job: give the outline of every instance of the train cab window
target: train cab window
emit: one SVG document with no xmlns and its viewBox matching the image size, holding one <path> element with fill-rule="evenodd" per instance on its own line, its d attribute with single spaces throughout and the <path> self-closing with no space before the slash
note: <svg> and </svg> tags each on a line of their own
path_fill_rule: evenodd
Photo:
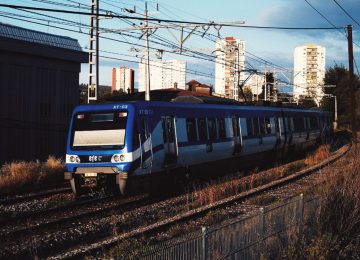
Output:
<svg viewBox="0 0 360 260">
<path fill-rule="evenodd" d="M 197 122 L 199 138 L 200 141 L 206 141 L 207 139 L 207 133 L 206 122 L 205 118 L 198 118 Z"/>
<path fill-rule="evenodd" d="M 187 131 L 188 141 L 191 142 L 197 141 L 196 123 L 196 122 L 195 118 L 187 118 L 186 121 L 186 127 Z"/>
<path fill-rule="evenodd" d="M 253 137 L 254 136 L 253 123 L 253 119 L 251 118 L 246 118 L 247 133 L 249 137 Z"/>
<path fill-rule="evenodd" d="M 216 124 L 215 118 L 208 118 L 207 121 L 209 137 L 210 140 L 215 140 L 217 139 L 217 135 Z"/>
<path fill-rule="evenodd" d="M 257 117 L 255 118 L 253 118 L 253 124 L 254 134 L 255 136 L 259 136 L 260 135 L 260 131 L 259 118 Z"/>
<path fill-rule="evenodd" d="M 219 139 L 223 139 L 226 138 L 225 120 L 224 118 L 219 118 L 217 119 L 218 129 Z"/>
</svg>

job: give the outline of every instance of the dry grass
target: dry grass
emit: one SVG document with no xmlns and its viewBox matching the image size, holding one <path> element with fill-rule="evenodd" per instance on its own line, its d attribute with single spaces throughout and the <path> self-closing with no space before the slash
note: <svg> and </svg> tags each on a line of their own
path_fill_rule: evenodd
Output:
<svg viewBox="0 0 360 260">
<path fill-rule="evenodd" d="M 359 259 L 360 257 L 360 163 L 360 150 L 353 148 L 349 155 L 342 160 L 341 164 L 327 173 L 327 177 L 324 181 L 320 188 L 316 189 L 319 195 L 323 198 L 316 214 L 314 215 L 315 219 L 315 224 L 308 228 L 307 232 L 303 238 L 299 238 L 296 242 L 292 244 L 283 250 L 284 258 L 289 259 Z"/>
<path fill-rule="evenodd" d="M 295 173 L 307 167 L 315 165 L 327 159 L 330 155 L 329 146 L 325 145 L 322 145 L 314 152 L 307 156 L 304 160 L 300 160 L 265 171 L 259 172 L 256 170 L 245 177 L 239 174 L 226 179 L 222 179 L 217 182 L 210 182 L 206 187 L 195 188 L 195 191 L 189 195 L 187 199 L 188 203 L 188 208 L 196 207 L 210 204 L 227 197 L 233 196 L 249 189 L 252 189 L 268 183 L 272 181 L 277 180 Z"/>
<path fill-rule="evenodd" d="M 49 156 L 46 162 L 42 163 L 38 161 L 34 161 L 28 162 L 23 161 L 8 163 L 2 166 L 0 170 L 0 194 L 4 195 L 9 194 L 13 194 L 33 191 L 38 190 L 42 187 L 50 185 L 55 185 L 63 182 L 63 173 L 65 170 L 65 166 L 63 160 L 55 158 L 54 156 Z"/>
<path fill-rule="evenodd" d="M 330 156 L 330 149 L 329 145 L 322 145 L 313 153 L 307 156 L 305 160 L 305 164 L 309 166 L 312 166 L 320 163 L 326 159 Z"/>
</svg>

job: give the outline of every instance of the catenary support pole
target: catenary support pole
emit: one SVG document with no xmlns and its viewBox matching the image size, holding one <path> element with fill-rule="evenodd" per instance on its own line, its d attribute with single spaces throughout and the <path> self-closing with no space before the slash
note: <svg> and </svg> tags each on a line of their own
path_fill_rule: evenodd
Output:
<svg viewBox="0 0 360 260">
<path fill-rule="evenodd" d="M 355 96 L 354 81 L 354 77 L 353 56 L 353 50 L 352 29 L 352 25 L 348 25 L 347 28 L 348 48 L 349 69 L 350 83 L 349 81 L 350 87 L 350 99 L 351 119 L 351 128 L 355 144 L 357 142 L 356 129 L 356 121 L 355 100 Z"/>
</svg>

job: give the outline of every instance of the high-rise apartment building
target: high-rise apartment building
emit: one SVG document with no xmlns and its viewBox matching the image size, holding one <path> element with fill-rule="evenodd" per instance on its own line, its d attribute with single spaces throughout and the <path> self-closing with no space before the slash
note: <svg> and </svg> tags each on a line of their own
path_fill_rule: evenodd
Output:
<svg viewBox="0 0 360 260">
<path fill-rule="evenodd" d="M 134 93 L 134 70 L 123 66 L 119 68 L 113 68 L 112 71 L 112 91 L 119 91 L 125 93 Z"/>
<path fill-rule="evenodd" d="M 227 37 L 224 39 L 216 42 L 216 47 L 215 54 L 216 52 L 215 75 L 215 93 L 226 98 L 229 98 L 239 100 L 238 85 L 242 81 L 245 76 L 243 71 L 245 68 L 245 41 L 231 37 Z M 240 78 L 237 76 L 240 75 Z"/>
<path fill-rule="evenodd" d="M 150 61 L 150 90 L 173 88 L 185 89 L 186 79 L 186 61 L 174 60 L 170 60 L 166 61 Z M 148 80 L 146 70 L 146 63 L 139 63 L 139 72 L 138 85 L 139 92 L 144 91 Z"/>
<path fill-rule="evenodd" d="M 309 44 L 304 45 L 296 47 L 294 53 L 294 99 L 298 100 L 302 98 L 307 97 L 313 98 L 315 102 L 316 102 L 318 106 L 324 94 L 323 85 L 324 85 L 325 69 L 325 47 L 317 45 Z"/>
</svg>

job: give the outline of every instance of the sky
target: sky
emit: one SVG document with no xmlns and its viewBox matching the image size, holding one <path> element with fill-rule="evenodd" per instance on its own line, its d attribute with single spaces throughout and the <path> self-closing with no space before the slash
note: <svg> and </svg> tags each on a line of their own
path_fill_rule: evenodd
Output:
<svg viewBox="0 0 360 260">
<path fill-rule="evenodd" d="M 186 78 L 187 82 L 194 79 L 207 84 L 214 84 L 214 71 L 215 65 L 208 57 L 194 58 L 194 52 L 200 52 L 207 55 L 214 55 L 215 43 L 218 37 L 222 38 L 229 36 L 244 40 L 246 44 L 246 61 L 249 67 L 255 68 L 259 71 L 274 70 L 273 64 L 283 67 L 290 71 L 278 71 L 278 77 L 291 77 L 290 72 L 293 67 L 293 53 L 295 47 L 308 43 L 325 46 L 326 50 L 326 67 L 342 64 L 348 68 L 347 40 L 344 29 L 318 30 L 294 30 L 262 29 L 231 27 L 224 27 L 218 28 L 210 27 L 204 39 L 199 35 L 204 31 L 200 27 L 196 35 L 191 35 L 183 46 L 193 52 L 184 52 L 180 55 L 172 53 L 180 36 L 180 30 L 174 29 L 158 28 L 150 37 L 150 48 L 157 49 L 164 49 L 162 60 L 176 59 L 186 60 L 188 72 Z M 246 26 L 323 28 L 344 27 L 351 23 L 353 27 L 354 49 L 354 58 L 360 68 L 360 4 L 359 0 L 225 0 L 220 1 L 190 0 L 147 1 L 149 16 L 164 19 L 207 23 L 211 21 L 216 23 L 243 22 Z M 113 67 L 127 66 L 135 69 L 137 75 L 138 62 L 143 58 L 144 37 L 140 38 L 141 30 L 133 30 L 134 26 L 140 26 L 140 20 L 100 19 L 100 27 L 107 29 L 128 29 L 120 34 L 101 31 L 100 36 L 113 40 L 101 38 L 100 43 L 101 56 L 100 61 L 100 85 L 111 85 L 111 71 Z M 39 11 L 27 12 L 8 8 L 0 7 L 0 21 L 6 23 L 54 34 L 63 35 L 77 39 L 84 51 L 88 51 L 89 41 L 87 33 L 90 20 L 89 16 L 75 14 L 62 14 Z M 91 0 L 0 0 L 0 3 L 86 12 Z M 126 1 L 122 0 L 100 0 L 100 9 L 111 11 L 119 15 L 134 15 L 124 9 L 136 9 L 137 17 L 141 16 L 144 12 L 145 1 L 139 0 Z M 80 83 L 88 83 L 88 65 L 84 63 L 81 67 Z M 151 59 L 157 59 L 154 49 L 151 53 Z M 164 25 L 165 23 L 152 23 L 152 25 Z M 339 5 L 346 11 L 348 15 L 341 9 Z M 136 48 L 138 52 L 129 50 Z M 65 30 L 53 27 L 67 28 Z M 185 31 L 192 30 L 186 27 Z M 172 42 L 171 47 L 168 41 Z"/>
</svg>

